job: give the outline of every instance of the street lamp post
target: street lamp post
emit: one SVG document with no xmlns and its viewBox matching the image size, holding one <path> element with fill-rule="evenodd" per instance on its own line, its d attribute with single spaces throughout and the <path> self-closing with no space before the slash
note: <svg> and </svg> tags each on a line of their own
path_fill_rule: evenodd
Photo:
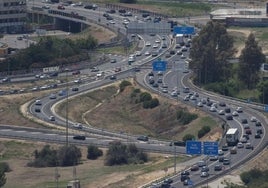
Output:
<svg viewBox="0 0 268 188">
<path fill-rule="evenodd" d="M 68 122 L 69 124 L 68 117 L 68 110 L 69 106 L 68 101 L 69 103 L 68 99 L 69 101 L 69 90 L 68 77 L 68 73 L 66 70 L 66 145 L 67 147 L 69 142 L 68 138 L 69 134 L 68 136 Z"/>
</svg>

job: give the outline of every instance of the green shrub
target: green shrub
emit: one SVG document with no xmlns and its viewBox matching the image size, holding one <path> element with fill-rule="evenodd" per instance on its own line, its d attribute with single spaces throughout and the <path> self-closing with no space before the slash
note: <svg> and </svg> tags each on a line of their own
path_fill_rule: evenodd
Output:
<svg viewBox="0 0 268 188">
<path fill-rule="evenodd" d="M 0 165 L 0 170 L 4 172 L 10 172 L 11 170 L 9 164 L 6 162 L 1 162 Z"/>
<path fill-rule="evenodd" d="M 132 84 L 128 81 L 124 80 L 120 83 L 119 88 L 120 88 L 120 92 L 124 91 L 124 89 L 128 86 Z"/>
<path fill-rule="evenodd" d="M 146 92 L 142 92 L 140 95 L 140 102 L 148 101 L 152 100 L 152 97 L 150 93 Z"/>
<path fill-rule="evenodd" d="M 103 155 L 103 151 L 96 146 L 90 145 L 89 147 L 88 145 L 87 158 L 88 159 L 94 160 Z"/>
<path fill-rule="evenodd" d="M 184 134 L 183 141 L 185 142 L 189 140 L 195 140 L 195 136 L 191 134 L 186 134 L 185 136 Z"/>
<path fill-rule="evenodd" d="M 196 114 L 190 113 L 182 109 L 183 110 L 178 110 L 176 116 L 178 121 L 183 125 L 189 124 L 189 123 L 198 118 L 198 115 Z"/>
<path fill-rule="evenodd" d="M 207 134 L 209 131 L 210 133 L 211 128 L 208 126 L 203 126 L 198 132 L 198 138 L 200 138 Z"/>
</svg>

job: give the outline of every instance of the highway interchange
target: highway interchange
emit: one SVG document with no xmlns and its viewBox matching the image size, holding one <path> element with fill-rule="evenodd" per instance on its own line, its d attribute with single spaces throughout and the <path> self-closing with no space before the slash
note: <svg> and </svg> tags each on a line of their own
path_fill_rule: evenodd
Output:
<svg viewBox="0 0 268 188">
<path fill-rule="evenodd" d="M 108 63 L 98 66 L 98 72 L 92 72 L 92 69 L 87 69 L 81 70 L 82 79 L 68 80 L 68 83 L 64 83 L 60 90 L 69 90 L 60 96 L 57 91 L 43 98 L 37 98 L 41 101 L 42 105 L 36 105 L 33 100 L 29 107 L 29 112 L 34 116 L 51 124 L 55 124 L 63 129 L 61 132 L 53 132 L 46 130 L 1 126 L 0 136 L 5 137 L 44 141 L 49 142 L 66 143 L 66 137 L 65 127 L 68 123 L 69 132 L 68 139 L 70 143 L 85 145 L 92 143 L 101 146 L 107 146 L 112 140 L 120 140 L 125 143 L 134 143 L 139 147 L 146 151 L 159 152 L 173 154 L 175 149 L 175 154 L 185 154 L 185 147 L 171 147 L 168 141 L 160 141 L 152 138 L 147 142 L 137 141 L 138 135 L 129 135 L 123 132 L 119 133 L 98 129 L 84 124 L 82 129 L 75 128 L 76 122 L 66 121 L 65 117 L 61 117 L 55 113 L 54 109 L 55 105 L 72 97 L 85 92 L 89 92 L 101 86 L 107 85 L 119 80 L 131 77 L 135 77 L 136 81 L 142 86 L 150 90 L 174 100 L 181 101 L 198 109 L 216 116 L 231 127 L 239 128 L 240 136 L 244 135 L 245 130 L 240 120 L 247 119 L 248 123 L 252 130 L 249 141 L 254 148 L 253 150 L 249 149 L 241 148 L 237 150 L 237 154 L 232 154 L 228 151 L 223 155 L 231 161 L 222 171 L 214 171 L 214 166 L 220 162 L 216 161 L 210 161 L 205 155 L 204 157 L 210 169 L 210 176 L 205 178 L 200 178 L 200 171 L 190 172 L 190 177 L 196 186 L 203 184 L 224 174 L 237 167 L 253 157 L 265 147 L 267 143 L 267 137 L 265 127 L 267 121 L 262 114 L 257 111 L 263 108 L 257 104 L 250 104 L 221 96 L 201 90 L 190 82 L 191 71 L 188 72 L 187 58 L 181 58 L 181 55 L 177 55 L 177 50 L 169 35 L 157 35 L 153 36 L 149 35 L 143 35 L 129 36 L 130 40 L 140 37 L 139 44 L 141 56 L 137 56 L 135 61 L 130 66 L 128 63 L 128 57 L 116 57 L 116 63 Z M 161 75 L 154 71 L 153 79 L 157 83 L 159 77 L 163 78 L 162 83 L 158 83 L 158 87 L 149 83 L 151 68 L 151 63 L 158 58 L 168 61 L 168 70 Z M 238 116 L 234 116 L 232 120 L 227 120 L 224 114 L 220 116 L 219 111 L 229 107 L 233 113 L 238 107 L 242 107 L 243 111 Z M 256 129 L 255 122 L 249 122 L 252 116 L 256 117 L 263 125 L 262 127 L 263 133 L 260 139 L 255 139 L 254 136 Z M 210 101 L 218 104 L 222 102 L 226 103 L 227 107 L 223 107 L 217 106 L 216 111 L 211 110 L 211 106 L 207 106 L 204 102 L 203 106 L 197 105 L 198 101 L 207 100 L 208 96 Z M 126 29 L 122 23 L 124 17 L 112 15 L 115 22 L 111 27 L 119 27 L 121 31 Z M 69 7 L 64 11 L 78 11 L 86 16 L 90 13 L 96 13 L 96 11 L 88 10 L 78 7 Z M 179 173 L 171 179 L 173 179 L 172 187 L 185 187 L 180 180 L 180 175 Z M 192 95 L 195 91 L 200 96 L 194 98 L 189 96 L 189 101 L 185 98 L 189 93 L 184 93 L 183 89 L 188 86 Z M 91 14 L 90 19 L 98 20 L 105 10 L 100 8 L 97 14 Z M 82 134 L 86 136 L 86 140 L 76 140 L 72 139 L 75 134 Z M 160 52 L 154 58 L 150 55 L 143 55 L 147 52 L 156 51 Z M 171 96 L 172 90 L 179 90 L 180 93 L 176 96 Z M 67 77 L 72 73 L 61 73 L 58 77 Z M 167 85 L 166 92 L 162 87 L 163 83 Z M 32 76 L 24 78 L 30 80 L 36 79 Z M 55 116 L 55 122 L 50 121 L 51 116 Z M 118 67 L 122 69 L 118 72 L 113 71 Z M 79 91 L 72 91 L 73 87 L 77 87 Z M 164 43 L 168 45 L 167 49 L 162 47 Z M 110 79 L 112 75 L 116 75 L 116 79 Z M 167 54 L 174 50 L 176 54 Z M 101 76 L 96 76 L 99 72 L 103 72 Z M 57 5 L 51 5 L 51 7 L 56 9 Z M 106 23 L 105 19 L 101 19 L 101 22 Z M 145 44 L 150 42 L 150 46 Z M 13 81 L 20 78 L 14 78 Z M 37 1 L 34 6 L 38 5 Z M 133 17 L 129 19 L 137 19 Z M 153 46 L 157 43 L 157 47 Z M 186 51 L 185 56 L 188 56 Z"/>
</svg>

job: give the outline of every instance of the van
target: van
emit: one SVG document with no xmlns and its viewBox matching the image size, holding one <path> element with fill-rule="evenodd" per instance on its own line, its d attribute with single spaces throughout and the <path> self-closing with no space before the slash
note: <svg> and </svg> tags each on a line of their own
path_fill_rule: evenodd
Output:
<svg viewBox="0 0 268 188">
<path fill-rule="evenodd" d="M 234 146 L 232 149 L 231 147 L 230 154 L 236 154 L 237 152 L 237 148 Z"/>
</svg>

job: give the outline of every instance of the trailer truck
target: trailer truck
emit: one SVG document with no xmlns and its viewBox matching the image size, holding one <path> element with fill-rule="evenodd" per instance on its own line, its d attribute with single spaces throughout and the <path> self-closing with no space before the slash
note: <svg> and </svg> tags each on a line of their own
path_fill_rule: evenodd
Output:
<svg viewBox="0 0 268 188">
<path fill-rule="evenodd" d="M 183 46 L 185 44 L 184 39 L 184 38 L 183 34 L 176 34 L 175 38 L 177 46 L 178 45 Z"/>
<path fill-rule="evenodd" d="M 239 132 L 237 128 L 229 128 L 227 132 L 226 133 L 226 142 L 228 146 L 234 146 L 238 143 L 239 139 Z"/>
</svg>

